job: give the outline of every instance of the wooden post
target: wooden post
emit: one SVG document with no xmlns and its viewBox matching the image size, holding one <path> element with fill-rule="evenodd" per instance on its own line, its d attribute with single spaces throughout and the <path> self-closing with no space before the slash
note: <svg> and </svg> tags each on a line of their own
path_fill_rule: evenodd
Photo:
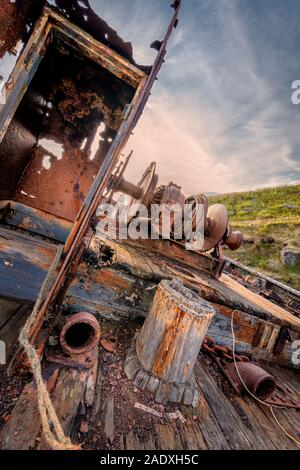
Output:
<svg viewBox="0 0 300 470">
<path fill-rule="evenodd" d="M 128 353 L 125 363 L 125 371 L 128 377 L 134 380 L 135 384 L 142 388 L 155 392 L 155 401 L 165 403 L 169 401 L 180 402 L 191 405 L 196 406 L 199 400 L 199 396 L 193 374 L 193 369 L 203 341 L 215 312 L 211 305 L 190 289 L 184 287 L 181 282 L 174 280 L 163 280 L 159 285 L 149 312 L 142 328 L 137 336 L 131 349 Z"/>
</svg>

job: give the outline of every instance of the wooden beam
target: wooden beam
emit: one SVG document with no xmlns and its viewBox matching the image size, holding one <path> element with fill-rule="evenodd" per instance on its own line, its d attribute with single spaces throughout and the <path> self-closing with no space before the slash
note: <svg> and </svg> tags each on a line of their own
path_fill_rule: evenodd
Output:
<svg viewBox="0 0 300 470">
<path fill-rule="evenodd" d="M 220 282 L 225 286 L 229 288 L 233 293 L 237 294 L 243 298 L 251 305 L 255 305 L 263 311 L 268 312 L 269 316 L 271 316 L 276 319 L 283 324 L 290 327 L 300 331 L 300 318 L 298 318 L 286 310 L 280 307 L 259 295 L 251 291 L 234 279 L 224 273 L 220 278 Z"/>
<path fill-rule="evenodd" d="M 226 257 L 226 265 L 225 269 L 231 266 L 237 271 L 243 275 L 252 277 L 257 279 L 261 279 L 265 281 L 267 285 L 267 288 L 270 288 L 282 295 L 288 294 L 291 298 L 300 301 L 300 291 L 297 290 L 262 273 L 255 270 L 236 261 Z"/>
<path fill-rule="evenodd" d="M 140 82 L 146 75 L 146 74 L 114 51 L 100 42 L 93 39 L 90 35 L 74 25 L 64 18 L 52 11 L 49 16 L 54 20 L 53 28 L 54 32 L 58 31 L 60 33 L 66 38 L 66 42 L 72 47 L 74 47 L 79 51 L 111 73 L 125 82 L 135 89 L 137 88 Z"/>
</svg>

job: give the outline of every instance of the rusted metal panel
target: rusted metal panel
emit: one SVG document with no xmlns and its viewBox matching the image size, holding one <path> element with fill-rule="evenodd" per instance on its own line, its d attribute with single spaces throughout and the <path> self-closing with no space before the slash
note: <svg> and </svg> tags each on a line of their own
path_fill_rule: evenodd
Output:
<svg viewBox="0 0 300 470">
<path fill-rule="evenodd" d="M 46 8 L 45 10 L 49 12 L 55 30 L 59 31 L 64 35 L 71 39 L 73 44 L 82 51 L 90 58 L 101 65 L 119 78 L 135 88 L 137 87 L 140 81 L 145 75 L 145 73 L 133 65 L 127 60 L 118 54 L 110 48 L 102 43 L 93 39 L 91 36 L 73 24 L 65 18 Z"/>
<path fill-rule="evenodd" d="M 135 88 L 145 76 L 145 73 L 140 70 L 128 61 L 105 45 L 98 42 L 85 32 L 71 23 L 62 16 L 57 14 L 48 7 L 45 7 L 42 15 L 38 21 L 33 31 L 32 35 L 20 57 L 14 70 L 11 75 L 9 80 L 6 85 L 6 103 L 2 110 L 0 117 L 0 141 L 1 141 L 12 118 L 42 58 L 44 46 L 48 36 L 53 37 L 53 33 L 57 30 L 65 36 L 75 42 L 82 52 L 95 61 L 99 62 L 103 67 Z"/>
<path fill-rule="evenodd" d="M 14 117 L 9 127 L 1 151 L 2 156 L 9 166 L 4 173 L 10 174 L 13 180 L 7 190 L 2 196 L 6 198 L 13 198 L 23 203 L 71 221 L 75 218 L 89 189 L 122 122 L 122 114 L 134 95 L 134 89 L 145 74 L 106 46 L 102 45 L 59 15 L 46 8 L 10 79 L 13 94 L 9 97 L 2 114 L 3 134 L 29 83 L 30 88 L 22 99 L 23 107 L 22 116 L 26 113 L 28 119 L 25 125 L 29 133 L 28 145 L 24 145 L 24 138 L 21 147 L 12 158 L 5 158 L 13 149 L 11 137 L 15 126 L 18 136 L 21 128 L 20 122 Z M 37 114 L 43 106 L 36 104 L 36 99 L 46 102 L 51 108 L 42 112 L 40 130 L 37 134 L 29 132 L 29 110 L 34 106 Z M 50 142 L 50 146 L 61 146 L 63 154 L 58 155 L 40 145 L 31 150 L 39 137 Z M 20 156 L 19 169 L 12 166 L 16 156 Z M 69 49 L 65 41 L 75 43 L 77 50 Z M 51 52 L 45 37 L 51 38 Z M 23 78 L 24 84 L 21 88 L 18 84 Z M 9 182 L 4 181 L 2 192 Z M 58 44 L 55 38 L 59 28 Z M 93 63 L 87 56 L 97 61 Z M 45 54 L 44 47 L 48 47 Z M 22 179 L 18 181 L 22 172 Z M 122 77 L 123 81 L 116 77 Z"/>
</svg>

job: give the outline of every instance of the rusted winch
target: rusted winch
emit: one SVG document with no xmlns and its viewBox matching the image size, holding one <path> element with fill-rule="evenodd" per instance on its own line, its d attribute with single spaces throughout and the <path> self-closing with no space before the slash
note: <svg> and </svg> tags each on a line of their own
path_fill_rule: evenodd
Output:
<svg viewBox="0 0 300 470">
<path fill-rule="evenodd" d="M 238 231 L 233 231 L 231 226 L 229 224 L 229 219 L 228 212 L 225 206 L 221 204 L 214 204 L 208 207 L 208 200 L 205 194 L 189 196 L 184 203 L 192 206 L 192 220 L 186 234 L 189 234 L 198 232 L 197 224 L 203 222 L 204 226 L 204 235 L 203 246 L 200 252 L 206 252 L 217 246 L 226 245 L 231 250 L 237 250 L 244 242 L 243 234 Z"/>
<path fill-rule="evenodd" d="M 242 245 L 244 240 L 241 232 L 237 231 L 233 231 L 229 223 L 228 211 L 224 205 L 220 204 L 214 204 L 208 207 L 208 200 L 205 194 L 192 195 L 186 199 L 184 195 L 181 191 L 181 187 L 176 184 L 171 182 L 166 185 L 162 185 L 157 188 L 158 178 L 155 172 L 156 168 L 156 163 L 151 163 L 137 185 L 126 180 L 123 175 L 127 162 L 117 176 L 113 175 L 110 180 L 108 186 L 108 190 L 112 193 L 120 191 L 130 196 L 128 204 L 129 208 L 137 204 L 141 204 L 149 208 L 152 203 L 161 206 L 158 216 L 159 224 L 159 235 L 162 236 L 162 218 L 168 208 L 169 225 L 171 230 L 170 237 L 179 241 L 191 241 L 192 234 L 199 233 L 199 228 L 197 224 L 204 223 L 203 243 L 202 248 L 196 251 L 205 252 L 217 248 L 219 252 L 219 258 L 223 258 L 220 253 L 222 245 L 226 245 L 231 250 L 236 250 Z M 191 220 L 187 225 L 184 221 L 184 206 L 187 204 L 192 206 L 192 215 Z M 178 240 L 175 236 L 175 229 L 181 226 L 182 239 Z M 137 210 L 130 214 L 129 221 L 138 215 L 139 211 Z M 150 222 L 150 212 L 149 214 L 149 224 Z"/>
<path fill-rule="evenodd" d="M 181 191 L 181 187 L 176 184 L 170 181 L 167 185 L 163 185 L 159 186 L 155 192 L 153 197 L 151 203 L 160 206 L 160 209 L 158 214 L 158 220 L 159 234 L 163 236 L 162 221 L 163 217 L 169 217 L 169 226 L 172 235 L 174 232 L 174 223 L 176 219 L 178 212 L 181 216 L 183 210 L 185 201 L 185 197 Z"/>
<path fill-rule="evenodd" d="M 123 177 L 123 173 L 118 176 L 113 175 L 110 180 L 108 186 L 108 190 L 115 192 L 119 191 L 129 196 L 130 196 L 129 205 L 136 204 L 142 204 L 148 207 L 152 200 L 158 181 L 158 177 L 155 172 L 156 168 L 155 162 L 152 162 L 148 168 L 147 168 L 138 184 L 136 185 L 130 182 Z"/>
</svg>

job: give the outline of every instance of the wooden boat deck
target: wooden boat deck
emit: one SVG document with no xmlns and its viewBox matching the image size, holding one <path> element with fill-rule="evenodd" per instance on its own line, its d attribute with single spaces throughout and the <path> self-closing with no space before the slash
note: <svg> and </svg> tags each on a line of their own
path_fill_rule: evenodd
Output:
<svg viewBox="0 0 300 470">
<path fill-rule="evenodd" d="M 138 390 L 126 377 L 123 370 L 124 357 L 134 333 L 146 315 L 158 282 L 163 278 L 178 277 L 195 288 L 217 308 L 217 316 L 209 334 L 216 335 L 221 344 L 231 344 L 230 321 L 232 311 L 236 310 L 236 333 L 239 349 L 252 348 L 252 342 L 262 327 L 278 332 L 282 325 L 288 324 L 295 335 L 299 334 L 299 319 L 268 301 L 261 302 L 261 297 L 253 295 L 233 284 L 231 279 L 216 280 L 197 270 L 136 247 L 114 244 L 114 257 L 108 265 L 99 270 L 86 259 L 81 262 L 77 275 L 67 293 L 65 300 L 71 311 L 87 310 L 95 314 L 100 321 L 103 335 L 108 331 L 116 338 L 116 348 L 113 354 L 99 347 L 98 366 L 86 372 L 43 361 L 44 377 L 58 415 L 67 434 L 87 449 L 200 449 L 298 449 L 297 445 L 285 435 L 275 422 L 269 410 L 247 396 L 240 397 L 235 394 L 210 358 L 201 352 L 195 371 L 195 376 L 201 391 L 201 399 L 197 409 L 179 407 L 185 421 L 167 418 L 165 413 L 177 410 L 179 406 L 169 405 L 164 408 L 155 405 L 150 394 Z M 36 235 L 32 237 L 22 232 L 1 227 L 0 274 L 2 296 L 13 296 L 14 300 L 0 299 L 0 339 L 9 340 L 8 349 L 11 354 L 21 327 L 24 323 L 57 249 L 57 245 Z M 42 436 L 34 383 L 27 383 L 4 417 L 0 416 L 1 436 L 1 449 L 43 449 L 48 447 Z M 295 388 L 300 396 L 299 371 L 280 368 L 273 364 L 274 356 L 269 352 L 269 362 L 263 366 L 285 383 Z M 300 439 L 299 411 L 288 409 L 275 409 L 276 416 L 287 432 Z M 135 407 L 137 402 L 164 413 L 162 417 L 157 417 Z M 24 291 L 30 294 L 24 303 Z M 0 393 L 6 395 L 5 386 Z"/>
<path fill-rule="evenodd" d="M 101 321 L 102 333 L 109 331 L 116 340 L 115 353 L 109 353 L 100 346 L 98 373 L 93 370 L 86 372 L 71 369 L 44 362 L 44 376 L 51 394 L 56 410 L 66 432 L 85 449 L 156 449 L 169 450 L 180 449 L 195 450 L 218 449 L 298 449 L 297 445 L 285 435 L 275 422 L 269 409 L 247 396 L 241 397 L 235 394 L 211 359 L 204 353 L 200 354 L 195 371 L 196 379 L 201 391 L 201 399 L 196 409 L 180 406 L 180 411 L 186 422 L 177 419 L 161 418 L 134 407 L 137 402 L 162 412 L 176 411 L 179 406 L 171 405 L 164 407 L 155 405 L 150 394 L 136 389 L 123 373 L 123 359 L 132 336 L 137 328 L 137 324 L 132 324 L 125 330 L 123 326 Z M 25 386 L 7 422 L 2 430 L 1 447 L 5 449 L 46 449 L 47 445 L 42 436 L 34 385 L 30 383 Z M 278 419 L 287 432 L 300 439 L 300 411 L 276 408 L 275 412 Z M 299 391 L 299 372 L 272 366 L 265 366 L 280 380 Z"/>
</svg>

